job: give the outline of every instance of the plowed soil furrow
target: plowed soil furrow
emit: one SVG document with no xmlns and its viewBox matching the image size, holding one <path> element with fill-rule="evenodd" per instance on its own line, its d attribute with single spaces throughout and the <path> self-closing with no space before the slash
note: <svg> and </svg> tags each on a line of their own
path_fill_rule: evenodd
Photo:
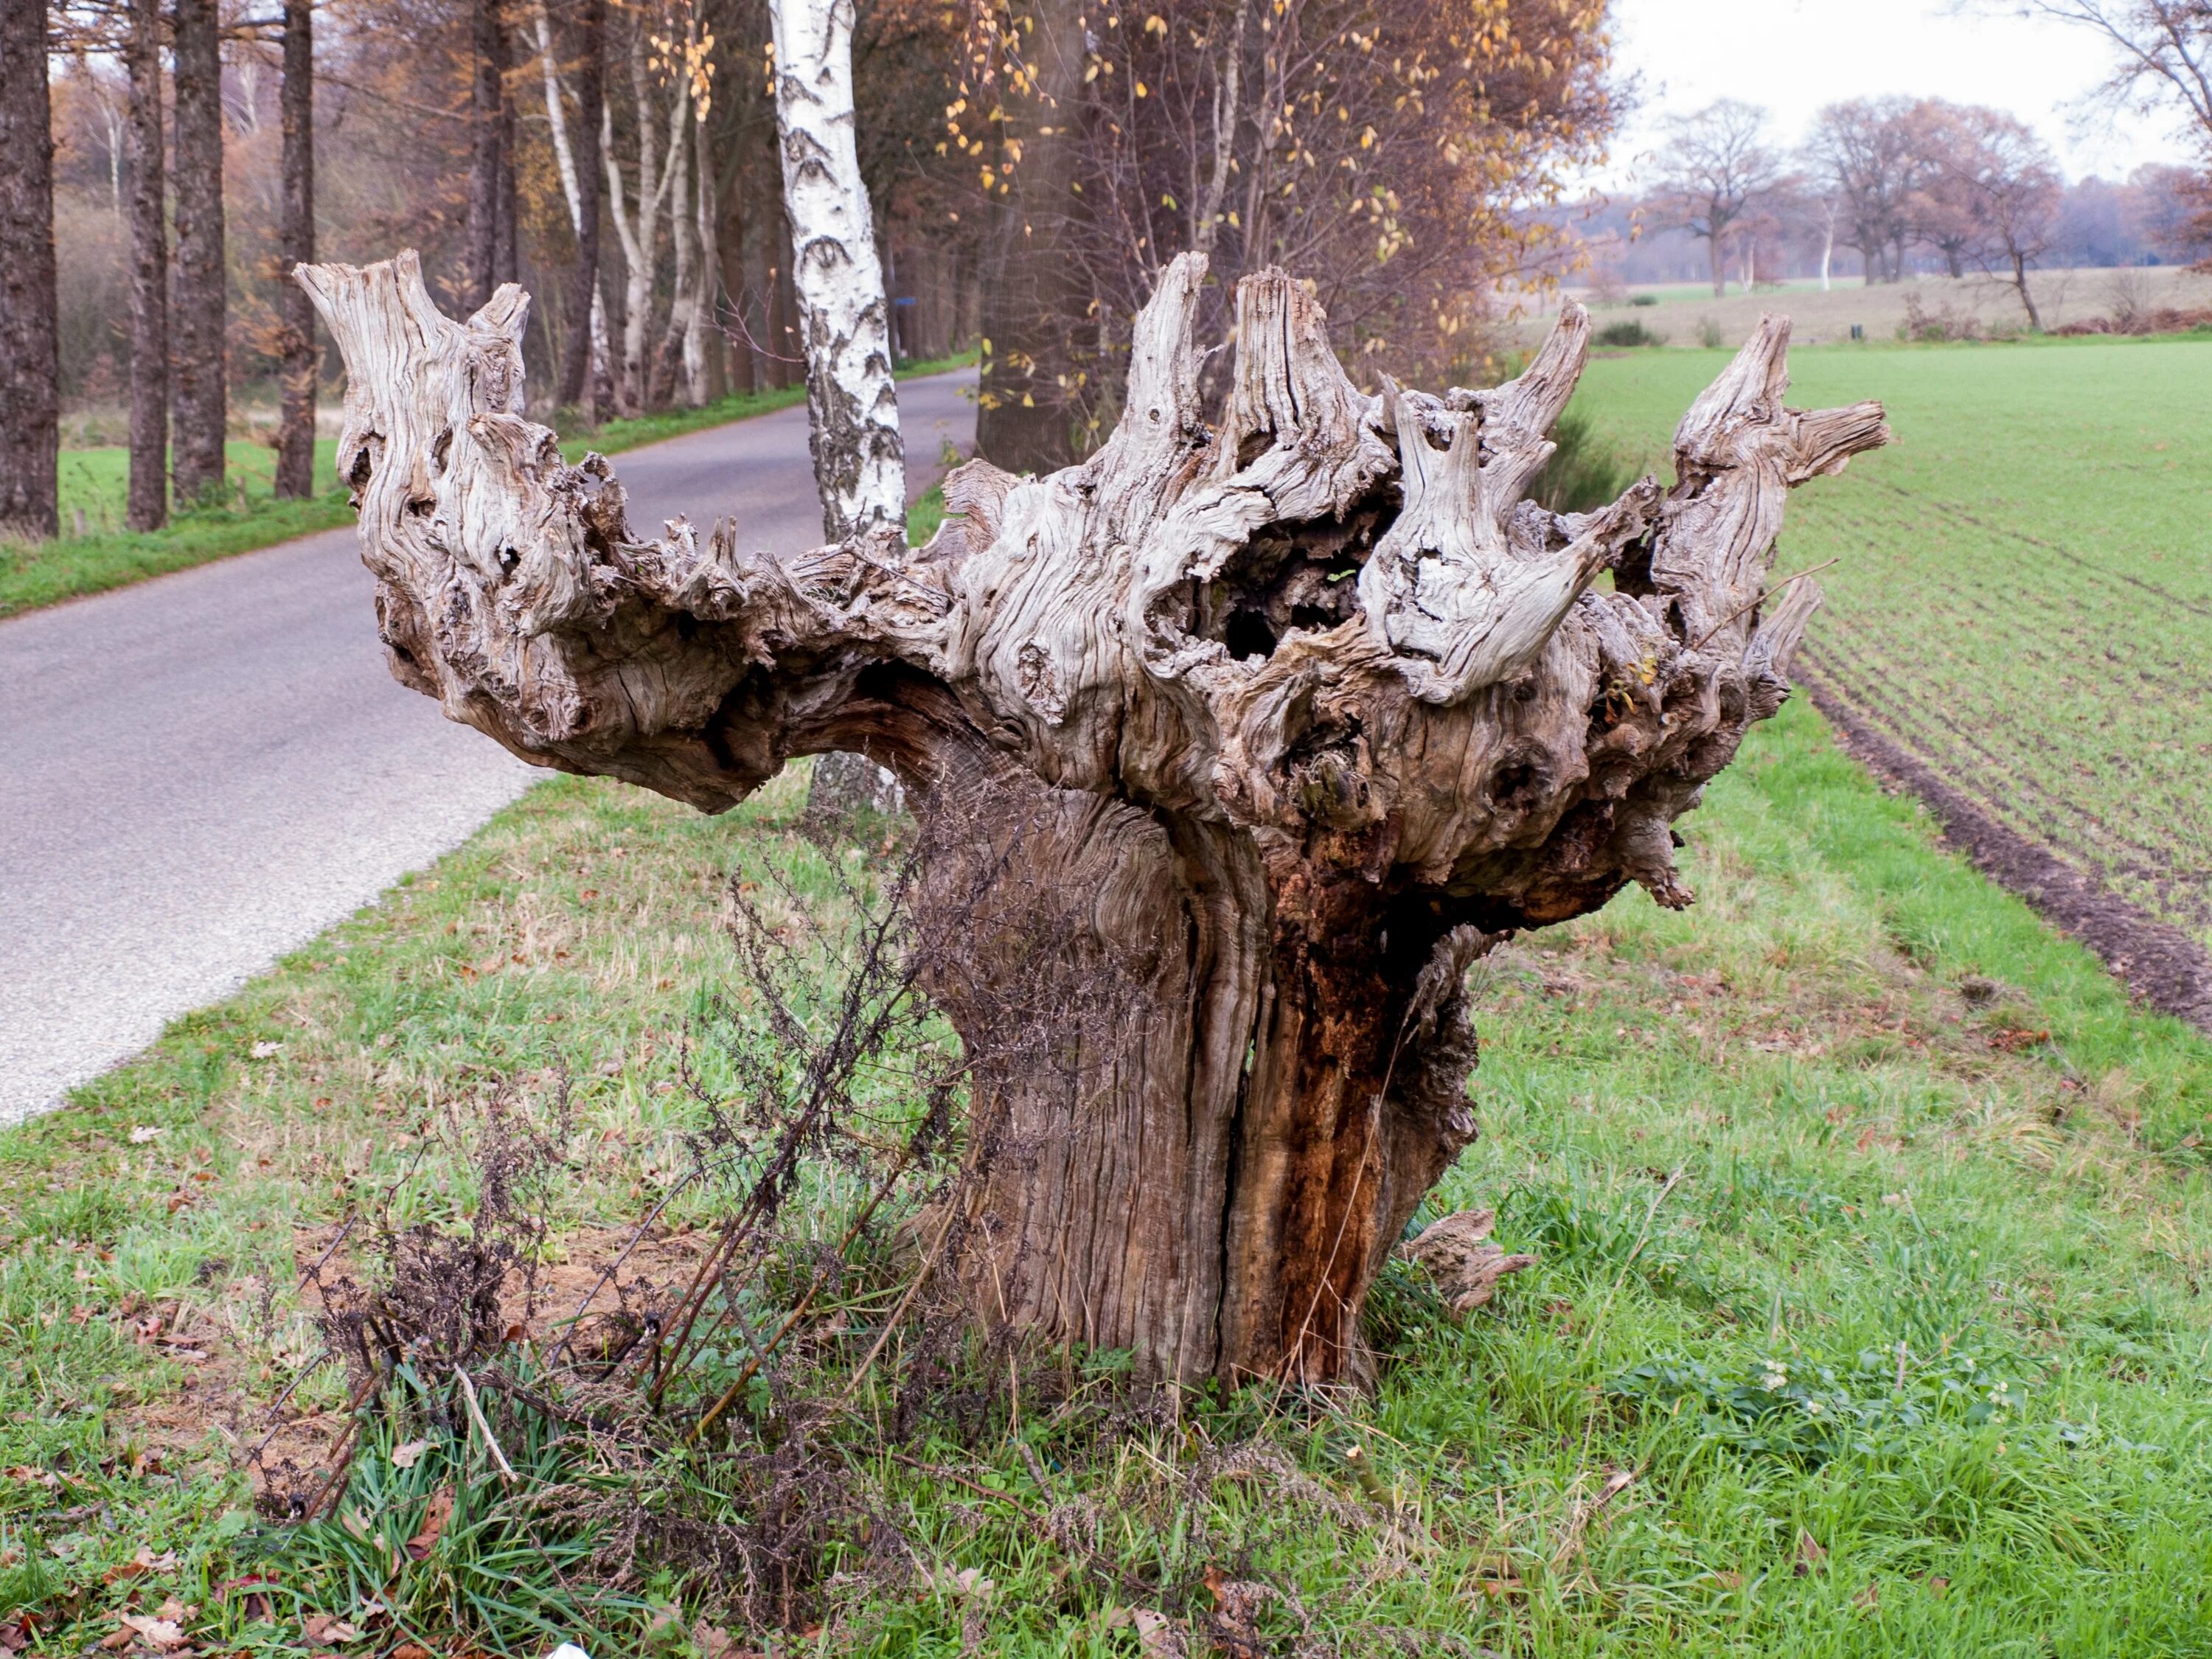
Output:
<svg viewBox="0 0 2212 1659">
<path fill-rule="evenodd" d="M 1862 722 L 1885 728 L 1928 763 L 1939 766 L 1985 811 L 2072 852 L 2086 865 L 2109 864 L 2119 854 L 2128 874 L 2152 882 L 2172 870 L 2174 846 L 2156 835 L 2158 819 L 2116 822 L 2086 805 L 2076 793 L 2044 781 L 2023 770 L 2024 750 L 1993 748 L 1976 734 L 1980 728 L 1932 709 L 1902 676 L 1887 676 L 1877 687 L 1863 653 L 1808 650 L 1806 661 L 1832 692 L 1850 702 Z M 2212 915 L 2197 906 L 2200 920 Z"/>
</svg>

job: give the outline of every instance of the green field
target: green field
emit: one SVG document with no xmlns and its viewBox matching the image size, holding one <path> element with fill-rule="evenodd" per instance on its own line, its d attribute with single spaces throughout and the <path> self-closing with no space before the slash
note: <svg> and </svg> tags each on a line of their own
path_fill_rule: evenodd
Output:
<svg viewBox="0 0 2212 1659">
<path fill-rule="evenodd" d="M 1839 561 L 1818 576 L 1830 599 L 1811 629 L 1804 661 L 1851 709 L 1932 766 L 1987 811 L 2149 913 L 2212 942 L 2212 564 L 2205 521 L 2212 477 L 2212 340 L 2056 341 L 2008 345 L 1801 349 L 1791 356 L 1791 404 L 1806 408 L 1878 397 L 1887 406 L 1896 442 L 1792 499 L 1777 574 Z M 1666 477 L 1672 422 L 1727 359 L 1717 351 L 1644 351 L 1591 362 L 1575 404 L 1626 453 Z"/>
</svg>

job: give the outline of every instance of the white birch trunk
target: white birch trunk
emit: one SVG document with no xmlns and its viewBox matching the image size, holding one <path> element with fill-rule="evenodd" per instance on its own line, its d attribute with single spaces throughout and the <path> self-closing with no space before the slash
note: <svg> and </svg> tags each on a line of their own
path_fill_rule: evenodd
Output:
<svg viewBox="0 0 2212 1659">
<path fill-rule="evenodd" d="M 580 242 L 584 234 L 580 184 L 565 118 L 561 87 L 556 67 L 549 14 L 542 0 L 534 18 L 548 118 L 556 163 L 574 232 Z M 591 362 L 589 386 L 601 383 L 608 376 L 609 343 L 604 304 L 597 282 L 593 283 L 589 318 Z"/>
<path fill-rule="evenodd" d="M 878 531 L 904 539 L 905 480 L 889 333 L 889 309 L 855 140 L 851 49 L 854 13 L 852 0 L 770 0 L 780 145 L 807 368 L 812 458 L 828 535 L 841 541 Z"/>
<path fill-rule="evenodd" d="M 613 148 L 611 99 L 603 111 L 602 142 L 613 216 L 627 266 L 626 300 L 619 394 L 625 413 L 635 415 L 645 407 L 647 387 L 647 352 L 659 221 L 669 182 L 667 145 L 656 152 L 653 107 L 642 34 L 633 46 L 630 69 L 639 137 L 639 173 L 634 215 L 629 210 L 626 185 Z"/>
</svg>

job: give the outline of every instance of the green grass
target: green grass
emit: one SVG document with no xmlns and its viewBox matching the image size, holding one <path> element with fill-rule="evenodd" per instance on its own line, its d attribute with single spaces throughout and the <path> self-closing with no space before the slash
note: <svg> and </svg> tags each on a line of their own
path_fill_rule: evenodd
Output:
<svg viewBox="0 0 2212 1659">
<path fill-rule="evenodd" d="M 63 535 L 53 542 L 29 544 L 0 540 L 0 618 L 350 523 L 344 490 L 334 482 L 334 442 L 325 439 L 317 444 L 314 477 L 328 488 L 307 501 L 278 501 L 272 495 L 274 453 L 266 445 L 235 440 L 227 447 L 231 495 L 225 503 L 179 510 L 161 532 L 139 533 L 123 529 L 128 474 L 128 449 L 111 447 L 64 451 L 59 468 Z M 804 403 L 803 386 L 760 393 L 733 394 L 708 405 L 611 422 L 562 441 L 562 452 L 572 463 L 591 449 L 608 454 Z M 975 361 L 971 352 L 939 360 L 913 361 L 898 370 L 902 379 L 946 371 Z M 77 513 L 83 513 L 86 534 L 75 533 Z"/>
<path fill-rule="evenodd" d="M 2212 562 L 2205 558 L 2203 503 L 2212 497 L 2212 340 L 2068 340 L 2000 345 L 1814 347 L 1793 353 L 1791 402 L 1808 408 L 1876 397 L 1887 404 L 1897 441 L 1793 500 L 1777 570 L 1839 562 L 1818 577 L 1830 599 L 1812 626 L 1806 660 L 1839 697 L 1945 775 L 1989 812 L 2154 914 L 2212 941 L 2212 709 L 2203 691 L 2212 649 Z M 1621 450 L 1668 477 L 1668 441 L 1680 412 L 1727 360 L 1718 352 L 1679 351 L 1594 361 L 1574 405 Z"/>
<path fill-rule="evenodd" d="M 966 1569 L 992 1579 L 975 1650 L 1000 1655 L 1137 1655 L 1115 1595 L 1025 1516 L 1070 1504 L 1117 1571 L 1161 1574 L 1167 1613 L 1202 1613 L 1206 1565 L 1294 1591 L 1321 1636 L 1350 1651 L 1443 1651 L 1445 1636 L 1508 1654 L 2112 1656 L 2212 1653 L 2212 1043 L 2130 1006 L 2094 961 L 1939 848 L 1923 812 L 1877 791 L 1796 704 L 1755 735 L 1686 828 L 1697 907 L 1673 915 L 1632 892 L 1599 915 L 1516 942 L 1480 970 L 1479 1140 L 1431 1202 L 1498 1206 L 1500 1238 L 1539 1257 L 1462 1329 L 1395 1272 L 1378 1300 L 1396 1356 L 1374 1401 L 1316 1417 L 1218 1404 L 1086 1461 L 1031 1425 L 1053 1490 L 1041 1492 L 997 1414 L 984 1429 L 904 1449 L 1009 1501 L 878 1457 L 866 1467 L 939 1587 L 863 1595 L 821 1637 L 775 1651 L 951 1656 L 978 1601 L 950 1588 Z M 504 1087 L 544 1116 L 564 1088 L 574 1115 L 558 1229 L 633 1220 L 678 1172 L 696 1109 L 677 1085 L 688 1036 L 739 975 L 716 919 L 723 879 L 743 861 L 803 860 L 797 770 L 716 820 L 611 782 L 557 778 L 529 793 L 463 848 L 40 1121 L 0 1135 L 0 1596 L 45 1610 L 40 1651 L 79 1652 L 111 1632 L 127 1594 L 197 1605 L 200 1640 L 260 1655 L 306 1652 L 301 1615 L 353 1617 L 375 1593 L 441 1650 L 480 1641 L 540 1654 L 557 1577 L 520 1571 L 511 1533 L 467 1533 L 382 1589 L 343 1530 L 273 1534 L 249 1519 L 223 1432 L 246 1437 L 316 1341 L 291 1290 L 302 1242 L 403 1174 L 428 1114 Z M 1269 1480 L 1188 1484 L 1209 1437 L 1271 1439 L 1330 1499 L 1321 1510 Z M 398 1478 L 376 1449 L 356 1492 L 391 1537 L 411 1525 L 431 1474 Z M 471 1182 L 432 1151 L 410 1185 L 419 1214 L 465 1218 Z M 592 1653 L 638 1650 L 635 1607 L 562 1611 Z M 282 1579 L 276 1618 L 256 1622 L 213 1588 L 257 1570 Z M 190 1334 L 198 1364 L 135 1334 L 149 1311 Z M 295 1397 L 330 1410 L 343 1386 L 325 1371 Z M 1635 1477 L 1599 1514 L 1583 1507 L 1613 1469 Z M 1297 1620 L 1279 1601 L 1264 1620 L 1285 1652 Z M 168 1566 L 110 1580 L 142 1545 Z M 684 1616 L 716 1615 L 714 1586 L 700 1584 Z"/>
</svg>

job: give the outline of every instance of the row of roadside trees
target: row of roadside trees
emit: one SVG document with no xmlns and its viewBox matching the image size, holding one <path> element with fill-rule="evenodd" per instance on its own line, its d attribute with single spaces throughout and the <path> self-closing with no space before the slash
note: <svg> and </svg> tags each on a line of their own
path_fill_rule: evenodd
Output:
<svg viewBox="0 0 2212 1659">
<path fill-rule="evenodd" d="M 1658 160 L 1652 205 L 1659 219 L 1705 241 L 1716 295 L 1723 292 L 1731 256 L 1746 283 L 1755 280 L 1758 249 L 1780 234 L 1817 240 L 1824 281 L 1838 247 L 1857 252 L 1866 283 L 1899 281 L 1915 249 L 1934 254 L 1954 277 L 1972 269 L 1999 276 L 2015 289 L 2033 327 L 2041 326 L 2029 276 L 2058 236 L 2062 184 L 2049 150 L 2026 125 L 2005 112 L 1934 99 L 1852 100 L 1822 109 L 1794 155 L 1774 143 L 1765 110 L 1729 99 L 1673 122 Z M 2064 25 L 2098 43 L 2112 67 L 2097 93 L 2102 107 L 2179 121 L 2181 141 L 2173 161 L 2142 184 L 2176 204 L 2157 231 L 2166 251 L 2198 258 L 2212 253 L 2212 8 L 2201 0 L 2005 0 L 1992 9 Z"/>
<path fill-rule="evenodd" d="M 1766 111 L 1732 100 L 1670 121 L 1648 208 L 1656 222 L 1683 230 L 1705 245 L 1715 295 L 1723 295 L 1730 275 L 1748 286 L 1759 276 L 1761 254 L 1788 240 L 1815 250 L 1824 283 L 1841 250 L 1856 253 L 1865 283 L 1899 282 L 1917 253 L 1955 278 L 1974 270 L 1998 276 L 2016 291 L 2031 327 L 2042 327 L 2032 278 L 2061 235 L 2063 183 L 2047 148 L 2023 122 L 2002 111 L 1931 99 L 1888 98 L 1844 102 L 1821 109 L 1795 155 L 1774 143 Z M 2197 173 L 2176 167 L 2171 184 L 2185 206 L 2168 231 L 2169 246 L 2201 246 L 2212 226 L 2212 203 Z"/>
<path fill-rule="evenodd" d="M 158 528 L 171 506 L 226 492 L 224 445 L 241 383 L 282 383 L 281 491 L 307 489 L 314 388 L 332 369 L 283 274 L 304 258 L 363 261 L 414 246 L 447 308 L 467 311 L 507 280 L 534 295 L 526 356 L 535 398 L 624 415 L 792 382 L 805 353 L 781 187 L 768 0 L 15 0 L 0 25 L 0 532 L 36 538 L 57 530 L 56 431 L 64 387 L 130 399 L 133 527 Z M 1318 283 L 1344 349 L 1438 380 L 1466 379 L 1492 295 L 1565 246 L 1542 216 L 1573 169 L 1601 155 L 1613 121 L 1603 8 L 1521 0 L 1172 0 L 1124 9 L 1065 0 L 854 0 L 857 138 L 902 347 L 927 356 L 963 339 L 983 346 L 981 447 L 1023 471 L 1068 462 L 1112 423 L 1134 313 L 1174 254 L 1196 247 L 1212 259 L 1211 306 L 1248 270 L 1292 265 Z"/>
</svg>

